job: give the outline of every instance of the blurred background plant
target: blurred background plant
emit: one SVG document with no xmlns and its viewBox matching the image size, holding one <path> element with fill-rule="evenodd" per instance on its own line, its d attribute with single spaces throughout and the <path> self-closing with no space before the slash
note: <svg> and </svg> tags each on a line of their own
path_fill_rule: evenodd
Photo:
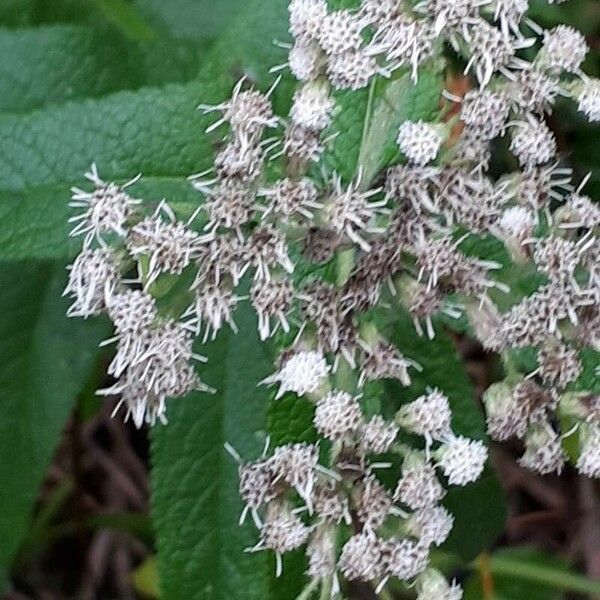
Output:
<svg viewBox="0 0 600 600">
<path fill-rule="evenodd" d="M 221 101 L 242 72 L 262 82 L 271 66 L 281 63 L 285 53 L 268 42 L 287 35 L 285 0 L 5 0 L 0 5 L 0 415 L 0 592 L 12 599 L 114 598 L 215 599 L 293 599 L 302 591 L 302 557 L 287 558 L 283 578 L 276 582 L 270 557 L 242 553 L 253 537 L 247 529 L 238 530 L 237 469 L 222 456 L 222 442 L 234 438 L 241 453 L 255 448 L 258 433 L 267 432 L 279 443 L 309 439 L 310 419 L 290 397 L 270 407 L 252 385 L 272 370 L 270 360 L 241 317 L 241 337 L 224 336 L 207 348 L 212 361 L 204 374 L 209 384 L 229 383 L 218 402 L 194 397 L 173 408 L 170 426 L 148 434 L 109 417 L 113 407 L 101 402 L 93 391 L 102 385 L 108 358 L 96 346 L 107 335 L 106 322 L 67 321 L 60 295 L 65 279 L 64 267 L 76 250 L 66 236 L 69 189 L 95 159 L 103 166 L 103 176 L 120 181 L 145 173 L 140 189 L 184 205 L 195 200 L 185 175 L 210 164 L 212 152 L 194 108 L 200 102 Z M 466 600 L 548 600 L 600 596 L 600 500 L 596 484 L 568 469 L 559 477 L 539 477 L 515 465 L 516 448 L 492 446 L 492 461 L 499 483 L 491 472 L 468 498 L 455 498 L 456 532 L 436 558 L 440 569 L 463 580 Z M 422 352 L 439 367 L 426 374 L 428 383 L 479 400 L 484 389 L 500 377 L 496 359 L 467 337 L 449 331 L 430 342 L 414 341 L 415 356 Z M 593 171 L 586 193 L 596 199 L 600 191 L 599 125 L 590 125 L 567 102 L 560 103 L 549 121 L 578 181 Z M 600 76 L 600 7 L 595 0 L 575 0 L 562 4 L 532 3 L 531 16 L 544 27 L 567 22 L 584 33 L 592 49 L 585 68 L 589 76 Z M 285 80 L 273 98 L 279 114 L 286 114 L 292 87 Z M 465 415 L 474 431 L 484 428 L 480 413 Z M 351 598 L 373 598 L 372 590 L 355 587 Z M 448 87 L 459 90 L 464 82 L 457 78 Z"/>
</svg>

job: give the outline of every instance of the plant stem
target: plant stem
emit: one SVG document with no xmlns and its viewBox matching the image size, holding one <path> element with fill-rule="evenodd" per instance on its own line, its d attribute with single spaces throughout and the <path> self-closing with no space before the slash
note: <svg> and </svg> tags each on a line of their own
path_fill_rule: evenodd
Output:
<svg viewBox="0 0 600 600">
<path fill-rule="evenodd" d="M 380 600 L 393 600 L 393 598 L 391 594 L 388 589 L 385 587 L 379 591 L 378 596 Z"/>
<path fill-rule="evenodd" d="M 296 600 L 308 600 L 312 594 L 318 586 L 320 580 L 314 579 L 308 583 L 300 594 L 296 598 Z"/>
<path fill-rule="evenodd" d="M 484 600 L 493 600 L 495 596 L 493 575 L 490 566 L 490 555 L 484 552 L 480 557 L 478 561 L 479 572 L 484 596 Z"/>
<path fill-rule="evenodd" d="M 581 574 L 569 572 L 564 569 L 557 569 L 551 566 L 544 566 L 516 558 L 501 556 L 485 556 L 486 567 L 493 576 L 504 576 L 519 580 L 532 582 L 561 590 L 600 597 L 600 581 L 592 580 Z M 444 572 L 466 569 L 482 573 L 481 556 L 467 566 L 454 554 L 442 552 L 436 552 L 433 557 L 433 566 Z"/>
<path fill-rule="evenodd" d="M 517 579 L 525 580 L 547 585 L 562 590 L 591 595 L 600 596 L 600 581 L 594 581 L 575 573 L 571 573 L 510 558 L 492 556 L 489 560 L 490 571 L 495 575 L 505 575 Z"/>
<path fill-rule="evenodd" d="M 369 186 L 374 173 L 369 172 L 365 173 L 365 160 L 363 156 L 363 150 L 365 142 L 367 138 L 372 118 L 375 88 L 376 82 L 374 77 L 369 86 L 367 104 L 363 126 L 363 129 L 361 137 L 360 152 L 358 162 L 359 168 L 363 169 L 362 178 L 360 185 L 361 189 L 368 189 Z"/>
<path fill-rule="evenodd" d="M 321 592 L 319 600 L 330 600 L 331 596 L 332 580 L 331 576 L 323 580 L 322 579 Z"/>
</svg>

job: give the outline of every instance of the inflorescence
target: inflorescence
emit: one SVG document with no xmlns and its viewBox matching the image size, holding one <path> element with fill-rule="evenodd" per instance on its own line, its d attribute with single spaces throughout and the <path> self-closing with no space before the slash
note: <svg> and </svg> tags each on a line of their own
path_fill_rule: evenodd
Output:
<svg viewBox="0 0 600 600">
<path fill-rule="evenodd" d="M 259 530 L 259 541 L 250 551 L 271 550 L 281 571 L 281 555 L 305 545 L 310 579 L 328 586 L 335 598 L 342 580 L 370 582 L 378 590 L 393 576 L 415 587 L 419 600 L 460 600 L 463 591 L 429 566 L 429 550 L 444 543 L 453 526 L 453 517 L 441 504 L 448 486 L 466 486 L 480 477 L 487 459 L 486 445 L 453 432 L 451 403 L 442 390 L 433 389 L 400 408 L 393 419 L 368 413 L 361 399 L 370 382 L 391 378 L 407 388 L 420 366 L 379 332 L 368 317 L 374 311 L 408 310 L 418 334 L 434 337 L 436 316 L 467 317 L 483 347 L 502 355 L 509 375 L 485 393 L 488 433 L 496 441 L 518 437 L 526 446 L 520 464 L 542 473 L 560 472 L 567 459 L 561 439 L 577 434 L 580 447 L 576 467 L 582 474 L 600 478 L 600 395 L 570 388 L 582 372 L 581 351 L 600 350 L 600 208 L 571 183 L 571 172 L 561 166 L 556 139 L 544 120 L 559 96 L 570 97 L 590 120 L 600 121 L 600 84 L 580 70 L 587 53 L 586 40 L 565 24 L 545 32 L 527 17 L 528 0 L 422 0 L 409 9 L 399 0 L 364 0 L 356 10 L 330 10 L 324 0 L 292 0 L 289 7 L 292 39 L 287 62 L 272 71 L 289 70 L 299 82 L 287 120 L 275 115 L 271 101 L 277 82 L 264 94 L 242 78 L 227 101 L 199 109 L 217 117 L 207 131 L 226 134 L 210 170 L 189 178 L 204 201 L 184 221 L 165 200 L 152 207 L 131 195 L 138 178 L 121 185 L 102 181 L 94 165 L 87 175 L 92 191 L 74 188 L 72 206 L 78 210 L 72 235 L 83 236 L 83 249 L 69 269 L 70 316 L 108 315 L 114 325 L 116 353 L 107 370 L 116 382 L 99 393 L 120 397 L 117 406 L 139 426 L 166 420 L 167 400 L 197 390 L 211 392 L 198 375 L 194 363 L 206 360 L 193 349 L 194 338 L 213 339 L 224 326 L 237 331 L 234 316 L 239 302 L 249 302 L 257 314 L 260 340 L 276 337 L 284 343 L 274 373 L 260 383 L 273 389 L 275 401 L 285 394 L 299 395 L 312 405 L 318 441 L 267 448 L 259 460 L 245 461 L 228 445 L 238 464 L 244 521 L 248 512 Z M 447 47 L 461 57 L 475 84 L 461 98 L 445 91 L 446 118 L 437 122 L 405 121 L 395 139 L 402 159 L 371 182 L 360 167 L 352 182 L 329 170 L 321 159 L 336 135 L 336 98 L 405 72 L 416 84 L 420 71 L 438 60 Z M 516 265 L 533 265 L 541 279 L 539 288 L 502 313 L 492 298 L 509 290 L 495 275 L 501 263 L 465 253 L 462 244 L 471 234 L 501 239 Z M 488 173 L 493 141 L 503 137 L 518 169 L 493 180 Z M 186 282 L 187 305 L 174 316 L 158 301 L 176 279 Z M 390 465 L 381 454 L 398 456 L 402 465 L 395 487 L 385 487 L 376 474 Z M 512 352 L 534 348 L 538 366 L 527 374 L 513 368 Z M 400 442 L 408 435 L 423 440 L 416 448 Z M 326 266 L 339 265 L 335 278 L 326 278 Z"/>
</svg>

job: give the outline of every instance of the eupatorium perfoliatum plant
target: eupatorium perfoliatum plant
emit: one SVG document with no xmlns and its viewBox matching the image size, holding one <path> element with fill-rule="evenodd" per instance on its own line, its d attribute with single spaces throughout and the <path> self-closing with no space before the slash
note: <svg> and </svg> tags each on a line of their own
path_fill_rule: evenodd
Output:
<svg viewBox="0 0 600 600">
<path fill-rule="evenodd" d="M 114 357 L 107 370 L 116 382 L 99 393 L 116 398 L 115 411 L 138 425 L 168 422 L 170 400 L 195 390 L 214 391 L 201 380 L 204 357 L 193 348 L 195 337 L 204 344 L 226 327 L 236 332 L 236 306 L 248 302 L 256 312 L 259 338 L 278 349 L 273 372 L 260 383 L 266 400 L 292 393 L 311 406 L 317 441 L 271 446 L 268 439 L 261 457 L 239 456 L 234 438 L 225 446 L 239 467 L 239 488 L 244 507 L 239 520 L 252 519 L 257 529 L 256 543 L 247 550 L 273 552 L 279 576 L 283 554 L 303 547 L 308 558 L 306 597 L 319 588 L 323 597 L 339 598 L 346 581 L 369 582 L 379 593 L 392 577 L 414 587 L 420 600 L 459 600 L 463 590 L 430 566 L 430 550 L 444 543 L 453 527 L 453 514 L 440 503 L 451 486 L 467 486 L 479 479 L 489 454 L 483 442 L 454 433 L 452 409 L 444 389 L 432 387 L 391 415 L 378 400 L 384 379 L 408 388 L 423 365 L 387 336 L 386 321 L 397 313 L 409 313 L 419 335 L 434 339 L 436 325 L 460 322 L 486 349 L 501 355 L 507 377 L 484 393 L 488 433 L 495 440 L 521 439 L 525 449 L 519 463 L 542 474 L 560 472 L 568 459 L 586 476 L 600 478 L 600 395 L 576 383 L 600 345 L 600 209 L 585 193 L 585 181 L 573 181 L 545 119 L 559 96 L 569 97 L 591 121 L 600 121 L 600 84 L 580 70 L 588 50 L 582 34 L 564 24 L 545 31 L 527 16 L 527 0 L 363 0 L 359 7 L 334 9 L 323 0 L 291 0 L 286 63 L 273 66 L 273 84 L 262 91 L 242 76 L 228 99 L 198 108 L 215 119 L 206 132 L 217 148 L 213 167 L 189 177 L 198 199 L 196 209 L 182 213 L 170 200 L 142 201 L 129 191 L 137 179 L 121 185 L 104 181 L 94 164 L 86 175 L 89 184 L 73 190 L 73 236 L 81 236 L 84 247 L 69 269 L 70 316 L 88 317 L 106 312 L 114 325 Z M 463 66 L 467 91 L 440 88 L 434 120 L 405 119 L 402 92 L 434 73 L 454 72 Z M 356 165 L 332 151 L 348 132 L 341 115 L 368 90 L 368 112 Z M 275 115 L 271 100 L 283 74 L 297 80 L 289 115 Z M 538 285 L 528 297 L 511 296 L 510 282 L 524 274 Z M 471 250 L 491 244 L 498 256 L 481 256 Z M 398 471 L 391 487 L 380 480 L 392 467 Z M 564 448 L 575 439 L 570 457 Z"/>
</svg>

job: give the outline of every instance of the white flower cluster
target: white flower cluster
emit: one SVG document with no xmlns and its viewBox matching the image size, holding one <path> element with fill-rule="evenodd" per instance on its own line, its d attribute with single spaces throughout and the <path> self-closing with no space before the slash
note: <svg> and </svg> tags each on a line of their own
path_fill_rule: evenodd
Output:
<svg viewBox="0 0 600 600">
<path fill-rule="evenodd" d="M 203 358 L 192 351 L 193 336 L 184 324 L 170 318 L 160 316 L 154 298 L 146 289 L 162 274 L 179 274 L 200 254 L 204 238 L 176 219 L 168 204 L 161 202 L 153 214 L 144 218 L 140 210 L 141 201 L 130 196 L 127 190 L 138 178 L 122 186 L 104 182 L 93 165 L 87 177 L 94 187 L 90 193 L 74 187 L 72 206 L 83 209 L 83 213 L 71 219 L 77 223 L 71 235 L 84 235 L 84 248 L 69 268 L 69 278 L 64 294 L 70 296 L 73 302 L 68 312 L 69 316 L 87 317 L 106 312 L 115 327 L 115 336 L 104 343 L 116 343 L 116 354 L 107 371 L 118 380 L 99 394 L 121 396 L 115 412 L 124 404 L 126 410 L 125 419 L 131 417 L 137 427 L 159 420 L 166 423 L 166 402 L 167 398 L 183 396 L 194 390 L 211 390 L 199 378 L 192 363 Z M 132 279 L 125 276 L 137 267 Z"/>
<path fill-rule="evenodd" d="M 289 357 L 266 383 L 279 383 L 281 388 L 307 397 L 315 403 L 314 426 L 321 436 L 335 445 L 328 466 L 319 463 L 320 447 L 315 444 L 298 443 L 277 447 L 270 457 L 266 451 L 256 462 L 243 462 L 232 448 L 227 447 L 239 463 L 240 490 L 245 506 L 241 519 L 250 511 L 260 532 L 260 540 L 251 550 L 272 550 L 277 558 L 277 573 L 281 572 L 282 554 L 305 545 L 312 580 L 330 580 L 334 595 L 339 588 L 339 577 L 373 583 L 380 589 L 391 576 L 412 584 L 415 580 L 425 599 L 427 591 L 437 589 L 459 600 L 462 591 L 456 584 L 450 585 L 436 572 L 428 569 L 430 548 L 442 545 L 452 530 L 454 518 L 440 503 L 446 492 L 443 482 L 451 486 L 464 486 L 478 479 L 487 459 L 487 450 L 483 442 L 455 435 L 452 431 L 449 401 L 439 390 L 432 390 L 401 408 L 394 422 L 387 422 L 379 415 L 366 419 L 358 399 L 345 391 L 327 389 L 329 374 L 323 357 L 304 351 Z M 373 462 L 373 455 L 397 451 L 404 458 L 396 489 L 388 489 L 378 479 L 375 472 L 390 465 Z M 427 449 L 420 451 L 398 444 L 397 438 L 401 429 L 424 438 Z M 345 531 L 346 542 L 338 544 Z M 401 534 L 390 535 L 391 530 Z"/>
<path fill-rule="evenodd" d="M 599 240 L 593 236 L 599 213 L 597 206 L 577 191 L 571 194 L 564 205 L 552 215 L 556 234 L 535 240 L 530 237 L 533 227 L 516 214 L 513 231 L 519 231 L 521 251 L 532 259 L 538 271 L 548 280 L 530 296 L 524 298 L 503 315 L 498 314 L 492 306 L 488 306 L 486 315 L 480 312 L 475 318 L 482 324 L 480 337 L 486 346 L 507 356 L 513 349 L 534 348 L 537 353 L 537 368 L 519 378 L 510 375 L 505 382 L 492 386 L 485 395 L 489 436 L 501 441 L 515 436 L 525 442 L 525 452 L 520 461 L 521 465 L 544 474 L 561 471 L 568 459 L 561 440 L 577 432 L 579 437 L 580 457 L 575 467 L 584 475 L 600 478 L 600 450 L 597 433 L 600 428 L 600 416 L 575 400 L 571 392 L 583 371 L 582 352 L 592 353 L 600 351 L 600 287 L 597 275 Z M 594 394 L 585 392 L 581 398 L 595 398 Z"/>
<path fill-rule="evenodd" d="M 539 367 L 491 388 L 486 397 L 489 434 L 500 441 L 514 436 L 526 442 L 521 464 L 545 474 L 562 469 L 565 461 L 556 411 L 576 422 L 581 452 L 576 467 L 586 475 L 600 477 L 600 402 L 596 394 L 569 390 L 582 371 L 580 352 L 585 348 L 600 350 L 600 208 L 571 184 L 570 170 L 560 167 L 557 142 L 545 119 L 559 94 L 574 99 L 590 120 L 599 120 L 599 84 L 580 71 L 588 49 L 584 37 L 566 25 L 544 32 L 527 17 L 528 0 L 421 0 L 410 9 L 397 0 L 363 0 L 356 10 L 329 10 L 325 0 L 291 0 L 289 61 L 273 70 L 289 69 L 299 81 L 287 120 L 275 115 L 270 101 L 277 82 L 264 94 L 242 78 L 227 101 L 200 109 L 218 116 L 208 130 L 226 132 L 211 169 L 189 178 L 203 200 L 187 221 L 180 221 L 165 200 L 151 209 L 127 191 L 138 178 L 123 185 L 102 182 L 94 166 L 88 175 L 93 191 L 74 189 L 73 206 L 80 209 L 72 235 L 83 235 L 83 250 L 72 264 L 65 293 L 72 297 L 71 317 L 107 313 L 115 327 L 116 354 L 108 370 L 118 381 L 102 393 L 117 395 L 136 425 L 166 419 L 166 400 L 196 389 L 209 391 L 194 371 L 193 337 L 214 338 L 225 325 L 237 331 L 234 315 L 237 304 L 249 300 L 257 315 L 260 340 L 277 337 L 280 353 L 277 370 L 261 383 L 276 387 L 275 400 L 286 394 L 304 395 L 314 408 L 314 429 L 324 443 L 282 445 L 254 462 L 239 461 L 240 493 L 261 534 L 253 550 L 272 549 L 281 568 L 281 554 L 305 545 L 312 582 L 327 580 L 335 597 L 340 577 L 383 585 L 391 576 L 416 585 L 419 600 L 460 600 L 463 591 L 429 567 L 429 549 L 445 542 L 454 519 L 441 505 L 446 485 L 464 486 L 479 478 L 488 454 L 483 443 L 454 433 L 448 397 L 434 389 L 400 408 L 393 423 L 368 411 L 364 396 L 384 378 L 410 387 L 412 374 L 421 368 L 376 329 L 368 311 L 407 310 L 418 333 L 433 338 L 435 317 L 466 315 L 483 346 L 508 358 L 514 348 L 536 347 Z M 458 117 L 444 122 L 404 121 L 394 133 L 401 160 L 381 173 L 365 175 L 361 166 L 352 181 L 328 169 L 322 157 L 336 134 L 336 92 L 351 93 L 402 69 L 416 81 L 424 62 L 433 68 L 446 48 L 453 48 L 476 84 L 460 98 L 446 92 L 444 101 L 459 104 Z M 510 291 L 495 275 L 501 263 L 467 253 L 463 242 L 472 234 L 500 239 L 516 263 L 527 263 L 545 279 L 541 287 L 501 315 L 493 301 L 496 291 Z M 492 143 L 504 137 L 518 169 L 497 179 L 488 175 Z M 383 466 L 372 457 L 390 452 L 402 455 L 402 468 L 394 489 L 385 488 L 375 474 Z M 189 285 L 176 299 L 186 306 L 174 316 L 156 299 L 179 277 Z M 398 432 L 422 437 L 422 451 L 398 442 Z M 515 56 L 519 50 L 538 46 L 531 63 Z M 242 278 L 250 284 L 249 294 L 238 293 Z M 320 457 L 324 447 L 332 447 L 329 458 Z"/>
</svg>

